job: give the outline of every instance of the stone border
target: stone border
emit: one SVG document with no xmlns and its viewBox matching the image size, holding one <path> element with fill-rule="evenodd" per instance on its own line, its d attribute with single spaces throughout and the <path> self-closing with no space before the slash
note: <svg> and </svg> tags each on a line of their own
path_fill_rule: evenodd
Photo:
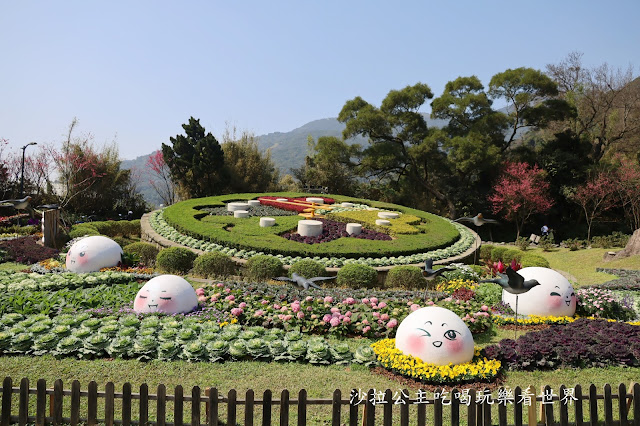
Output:
<svg viewBox="0 0 640 426">
<path fill-rule="evenodd" d="M 169 240 L 156 233 L 151 226 L 149 222 L 149 217 L 156 211 L 152 211 L 144 214 L 141 218 L 141 240 L 147 242 L 154 244 L 160 248 L 173 247 L 181 247 L 186 248 L 200 255 L 207 252 L 199 249 L 195 249 Z M 466 228 L 471 232 L 474 237 L 474 242 L 472 246 L 464 252 L 458 255 L 433 262 L 437 265 L 455 263 L 464 263 L 464 261 L 474 257 L 474 252 L 479 252 L 482 242 L 478 234 L 469 228 Z M 379 275 L 386 275 L 390 269 L 400 265 L 375 267 L 373 268 L 378 271 Z M 238 265 L 243 266 L 247 263 L 247 259 L 232 257 L 232 260 Z M 337 273 L 341 268 L 329 267 L 325 271 L 332 273 Z M 415 266 L 423 269 L 424 264 L 409 264 L 401 266 Z M 292 265 L 284 265 L 285 270 L 289 269 Z"/>
</svg>

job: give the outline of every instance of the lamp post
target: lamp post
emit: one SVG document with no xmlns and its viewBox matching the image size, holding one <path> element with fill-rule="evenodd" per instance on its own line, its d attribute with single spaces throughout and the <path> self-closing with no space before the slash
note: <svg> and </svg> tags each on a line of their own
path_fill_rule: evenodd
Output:
<svg viewBox="0 0 640 426">
<path fill-rule="evenodd" d="M 21 174 L 20 197 L 21 198 L 25 197 L 24 196 L 24 169 L 25 155 L 25 151 L 27 147 L 33 145 L 37 145 L 37 143 L 35 142 L 31 142 L 22 147 L 21 148 L 23 152 L 22 153 Z"/>
</svg>

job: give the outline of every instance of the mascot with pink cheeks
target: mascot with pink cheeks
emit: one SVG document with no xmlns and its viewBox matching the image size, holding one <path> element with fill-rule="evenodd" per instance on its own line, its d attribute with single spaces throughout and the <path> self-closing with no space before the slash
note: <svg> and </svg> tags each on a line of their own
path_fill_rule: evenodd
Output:
<svg viewBox="0 0 640 426">
<path fill-rule="evenodd" d="M 417 310 L 410 314 L 402 321 L 397 330 L 395 347 L 405 354 L 418 358 L 423 362 L 437 365 L 460 364 L 472 361 L 474 354 L 474 342 L 471 332 L 464 322 L 453 312 L 447 309 L 439 307 L 426 307 Z"/>
<path fill-rule="evenodd" d="M 96 272 L 103 268 L 115 267 L 121 264 L 123 252 L 119 244 L 111 239 L 104 236 L 91 236 L 82 239 L 73 244 L 66 255 L 66 267 L 70 272 L 81 273 Z"/>
<path fill-rule="evenodd" d="M 535 279 L 541 284 L 536 286 L 525 293 L 520 294 L 518 301 L 518 315 L 561 316 L 574 316 L 576 308 L 576 298 L 574 290 L 570 282 L 558 272 L 552 269 L 540 267 L 528 267 L 516 271 L 526 280 Z M 502 297 L 503 302 L 509 304 L 512 309 L 515 309 L 516 295 L 507 292 L 503 290 Z"/>
<path fill-rule="evenodd" d="M 160 275 L 150 280 L 139 290 L 134 301 L 134 311 L 137 313 L 149 313 L 153 312 L 172 313 L 187 313 L 193 311 L 198 305 L 198 299 L 195 290 L 186 280 L 181 277 L 173 275 Z"/>
</svg>

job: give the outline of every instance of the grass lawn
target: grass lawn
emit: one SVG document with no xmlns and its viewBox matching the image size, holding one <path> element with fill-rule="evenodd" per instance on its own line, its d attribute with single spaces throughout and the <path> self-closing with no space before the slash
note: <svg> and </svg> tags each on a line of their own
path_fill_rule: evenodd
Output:
<svg viewBox="0 0 640 426">
<path fill-rule="evenodd" d="M 28 268 L 28 267 L 23 264 L 12 262 L 8 262 L 4 263 L 0 263 L 0 271 L 15 272 L 19 272 L 24 270 Z"/>
<path fill-rule="evenodd" d="M 612 275 L 600 272 L 596 272 L 596 268 L 629 269 L 640 269 L 640 256 L 632 256 L 627 258 L 605 262 L 603 259 L 604 254 L 610 251 L 617 251 L 623 248 L 607 249 L 597 248 L 572 251 L 565 248 L 559 248 L 546 252 L 539 248 L 526 250 L 544 257 L 549 261 L 551 268 L 567 272 L 576 278 L 576 284 L 581 285 L 600 284 L 617 278 Z"/>
</svg>

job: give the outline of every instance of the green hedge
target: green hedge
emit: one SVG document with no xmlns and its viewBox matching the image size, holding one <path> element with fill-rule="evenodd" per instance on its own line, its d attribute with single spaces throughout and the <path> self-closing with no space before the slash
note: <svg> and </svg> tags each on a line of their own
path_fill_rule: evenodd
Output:
<svg viewBox="0 0 640 426">
<path fill-rule="evenodd" d="M 213 251 L 199 256 L 194 260 L 193 271 L 194 274 L 205 278 L 226 277 L 235 274 L 236 270 L 235 262 L 231 258 L 231 256 L 218 252 Z"/>
<path fill-rule="evenodd" d="M 421 224 L 416 226 L 420 232 L 412 235 L 400 235 L 392 241 L 380 241 L 349 238 L 343 238 L 320 244 L 306 244 L 283 239 L 280 234 L 296 229 L 300 216 L 287 216 L 279 217 L 275 227 L 259 227 L 259 217 L 237 219 L 230 216 L 211 216 L 199 209 L 206 207 L 218 207 L 232 201 L 255 199 L 263 194 L 231 194 L 229 195 L 187 200 L 168 207 L 163 211 L 163 217 L 169 224 L 180 232 L 191 237 L 220 244 L 232 248 L 258 251 L 275 255 L 313 257 L 317 256 L 346 257 L 354 258 L 365 257 L 387 257 L 420 253 L 449 246 L 459 239 L 459 232 L 445 219 L 429 213 L 397 205 L 336 195 L 326 195 L 341 203 L 345 201 L 366 204 L 383 209 L 394 210 L 419 218 Z M 308 195 L 301 193 L 269 193 L 268 195 L 287 197 L 294 197 Z"/>
<path fill-rule="evenodd" d="M 159 252 L 159 248 L 153 244 L 144 242 L 138 242 L 130 244 L 123 247 L 124 253 L 135 254 L 140 258 L 140 262 L 146 266 L 150 266 L 151 267 L 155 265 L 156 259 Z"/>
<path fill-rule="evenodd" d="M 336 282 L 340 287 L 347 287 L 355 289 L 360 288 L 373 288 L 377 282 L 377 271 L 372 267 L 364 265 L 351 263 L 344 266 L 338 271 Z"/>
<path fill-rule="evenodd" d="M 426 289 L 427 282 L 423 275 L 423 271 L 421 268 L 414 266 L 404 265 L 402 266 L 397 266 L 390 269 L 385 280 L 385 287 L 390 288 L 403 288 L 412 290 L 419 289 Z"/>
<path fill-rule="evenodd" d="M 122 236 L 140 236 L 141 232 L 140 223 L 140 219 L 129 221 L 124 220 L 118 221 L 106 221 L 86 222 L 73 225 L 69 234 L 71 238 L 87 235 L 104 235 L 109 237 Z"/>
<path fill-rule="evenodd" d="M 187 274 L 192 267 L 194 261 L 197 256 L 194 252 L 186 248 L 178 247 L 170 247 L 164 249 L 159 252 L 156 258 L 156 265 L 158 269 L 164 272 L 172 274 Z"/>
<path fill-rule="evenodd" d="M 279 259 L 271 256 L 263 255 L 256 255 L 248 260 L 245 266 L 245 274 L 249 279 L 262 281 L 274 278 L 283 275 L 283 264 Z"/>
<path fill-rule="evenodd" d="M 317 277 L 327 276 L 325 267 L 319 263 L 310 259 L 304 259 L 293 264 L 288 272 L 289 278 L 294 272 L 306 278 L 310 278 Z"/>
</svg>

